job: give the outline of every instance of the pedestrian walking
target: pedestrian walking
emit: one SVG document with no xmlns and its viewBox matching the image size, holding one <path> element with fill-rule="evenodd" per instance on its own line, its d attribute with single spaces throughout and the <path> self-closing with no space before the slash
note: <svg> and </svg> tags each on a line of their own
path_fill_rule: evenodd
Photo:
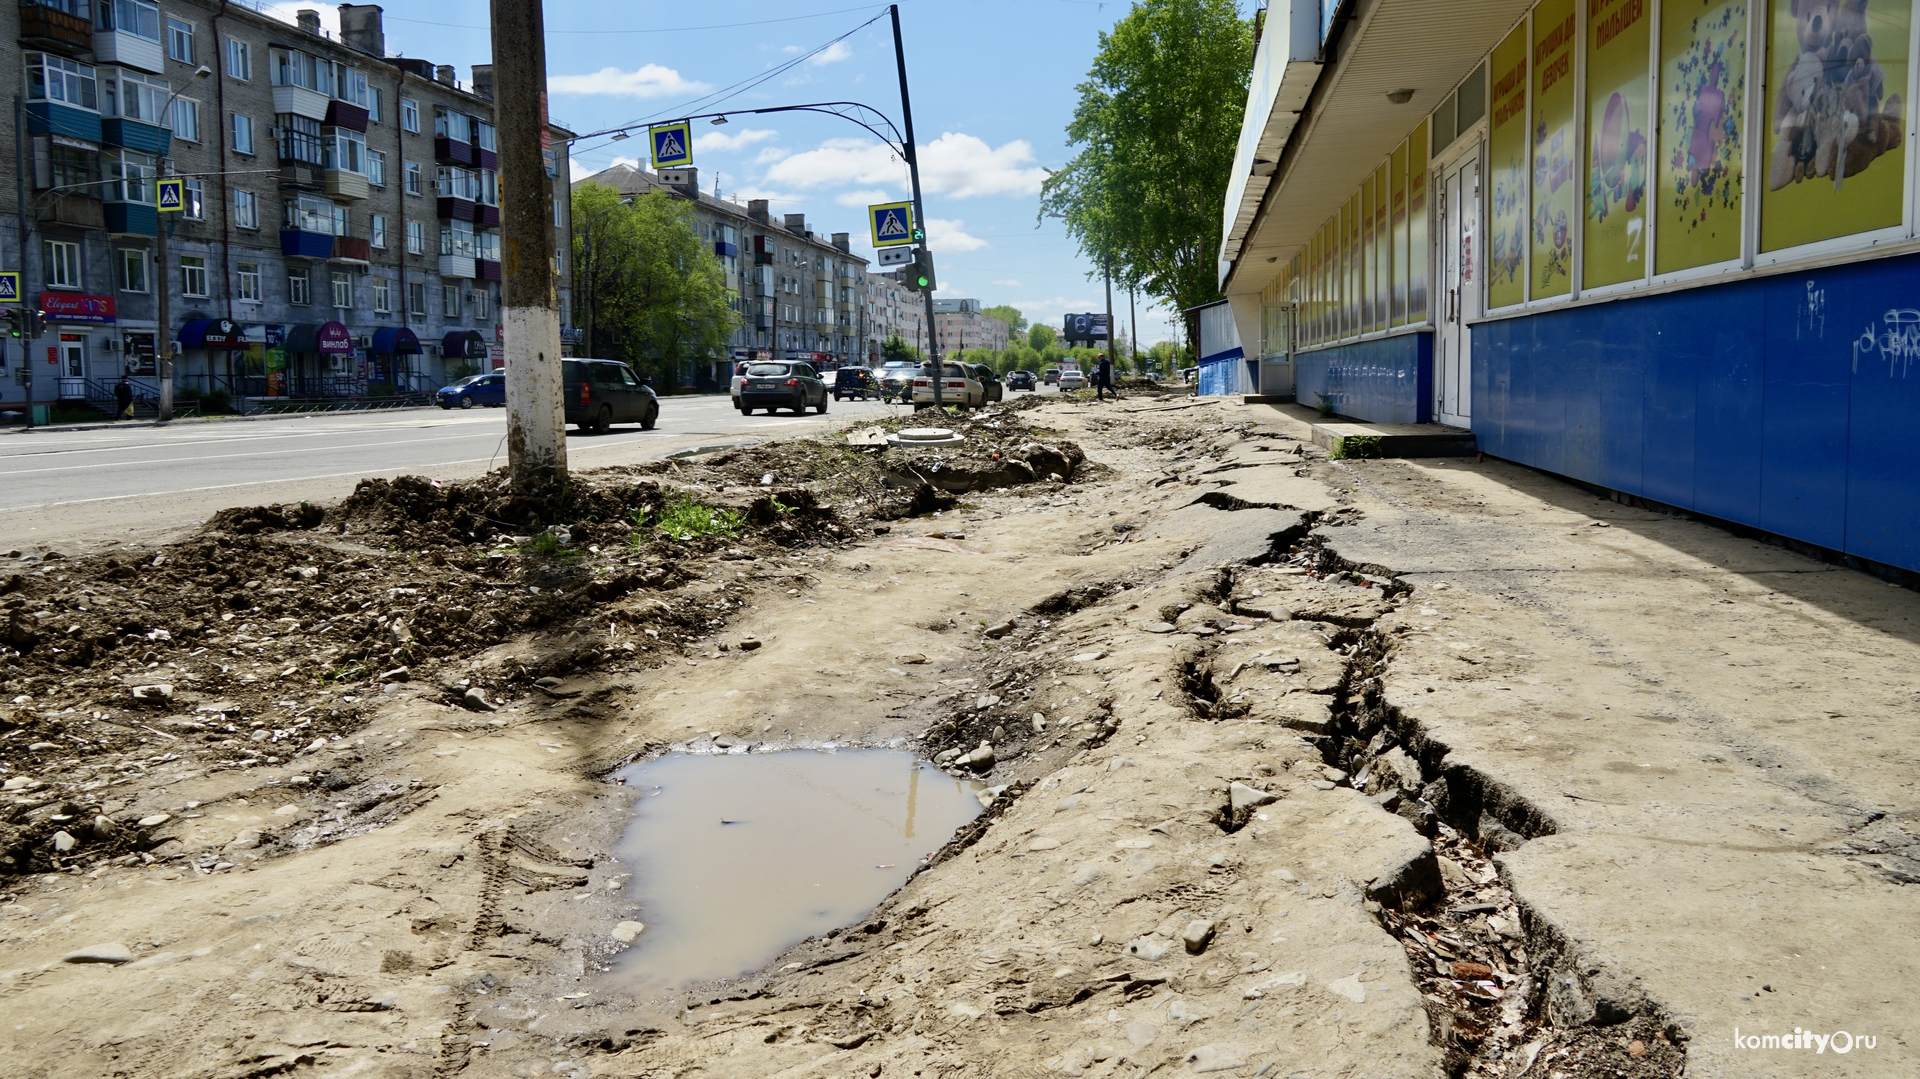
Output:
<svg viewBox="0 0 1920 1079">
<path fill-rule="evenodd" d="M 134 413 L 134 391 L 127 376 L 123 375 L 114 388 L 114 397 L 116 404 L 116 415 L 118 419 L 132 420 Z"/>
<path fill-rule="evenodd" d="M 1105 354 L 1100 354 L 1097 358 L 1097 363 L 1095 373 L 1095 382 L 1097 389 L 1097 400 L 1104 400 L 1107 394 L 1111 394 L 1117 402 L 1118 395 L 1113 386 L 1112 377 L 1112 360 Z"/>
</svg>

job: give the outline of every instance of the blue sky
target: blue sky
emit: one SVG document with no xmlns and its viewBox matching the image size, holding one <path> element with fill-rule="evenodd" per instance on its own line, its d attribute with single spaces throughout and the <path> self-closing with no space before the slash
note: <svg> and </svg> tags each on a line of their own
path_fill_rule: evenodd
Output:
<svg viewBox="0 0 1920 1079">
<path fill-rule="evenodd" d="M 1104 309 L 1103 289 L 1057 220 L 1036 227 L 1037 193 L 1044 171 L 1068 160 L 1064 129 L 1103 31 L 1131 5 L 1117 0 L 903 0 L 901 10 L 929 228 L 943 295 L 1016 305 L 1030 318 L 1057 326 L 1065 311 Z M 889 23 L 882 5 L 854 6 L 846 0 L 733 0 L 724 4 L 547 0 L 550 114 L 580 132 L 694 112 L 841 99 L 867 102 L 899 121 L 899 98 Z M 695 161 L 704 191 L 771 200 L 774 214 L 804 212 L 816 232 L 847 231 L 863 242 L 865 204 L 909 197 L 904 168 L 859 127 L 831 117 L 786 114 L 735 119 L 723 127 L 696 124 Z M 490 55 L 486 0 L 397 0 L 386 5 L 387 52 L 456 65 L 462 80 Z M 574 150 L 576 176 L 646 153 L 643 129 L 627 142 L 583 141 Z M 1170 320 L 1142 296 L 1138 327 L 1142 344 L 1173 336 Z M 719 105 L 688 105 L 803 56 L 810 58 Z M 822 52 L 814 51 L 877 15 L 882 18 Z M 329 29 L 337 31 L 337 11 L 315 4 Z M 1115 293 L 1115 314 L 1125 325 L 1126 296 Z M 304 3 L 274 5 L 285 18 Z M 715 28 L 669 32 L 633 32 L 700 26 Z"/>
</svg>

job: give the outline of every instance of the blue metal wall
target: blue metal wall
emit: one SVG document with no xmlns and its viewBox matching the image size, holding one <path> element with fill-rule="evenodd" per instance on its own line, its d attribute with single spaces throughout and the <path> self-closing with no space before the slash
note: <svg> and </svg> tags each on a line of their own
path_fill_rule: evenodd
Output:
<svg viewBox="0 0 1920 1079">
<path fill-rule="evenodd" d="M 1205 359 L 1199 363 L 1197 394 L 1201 396 L 1226 395 L 1241 395 L 1255 392 L 1253 380 L 1249 376 L 1247 362 L 1242 358 L 1241 349 L 1235 348 L 1223 356 Z"/>
<path fill-rule="evenodd" d="M 1920 455 L 1912 450 L 1920 430 L 1920 256 L 1903 256 L 1500 320 L 1473 327 L 1473 429 L 1483 451 L 1556 473 L 1905 568 L 1920 569 Z"/>
<path fill-rule="evenodd" d="M 1321 395 L 1326 396 L 1340 415 L 1375 423 L 1424 423 L 1432 421 L 1433 385 L 1432 332 L 1413 332 L 1364 342 L 1323 348 L 1296 354 L 1296 399 L 1303 405 L 1319 406 Z"/>
</svg>

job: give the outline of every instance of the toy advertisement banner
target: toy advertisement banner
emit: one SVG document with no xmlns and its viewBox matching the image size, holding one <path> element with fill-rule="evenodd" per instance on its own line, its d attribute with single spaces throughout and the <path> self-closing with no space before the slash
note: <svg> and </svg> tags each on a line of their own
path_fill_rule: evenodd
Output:
<svg viewBox="0 0 1920 1079">
<path fill-rule="evenodd" d="M 1533 114 L 1530 298 L 1562 296 L 1571 290 L 1572 244 L 1572 219 L 1575 215 L 1576 151 L 1574 125 L 1576 102 L 1574 47 L 1577 39 L 1575 0 L 1547 0 L 1536 7 L 1533 16 L 1532 62 Z"/>
<path fill-rule="evenodd" d="M 1428 309 L 1429 225 L 1428 205 L 1429 169 L 1429 121 L 1423 120 L 1411 135 L 1408 171 L 1409 249 L 1408 322 L 1420 322 L 1426 318 Z"/>
<path fill-rule="evenodd" d="M 1761 201 L 1761 250 L 1770 251 L 1901 224 L 1904 181 L 1902 143 L 1911 11 L 1910 0 L 1770 0 L 1766 100 L 1768 126 L 1764 160 L 1767 190 Z"/>
<path fill-rule="evenodd" d="M 1587 109 L 1586 205 L 1582 257 L 1584 286 L 1594 287 L 1645 278 L 1647 271 L 1647 179 L 1648 169 L 1650 25 L 1647 0 L 1588 0 L 1586 53 Z"/>
<path fill-rule="evenodd" d="M 1740 256 L 1746 85 L 1748 0 L 1665 0 L 1661 10 L 1661 49 L 1658 193 L 1655 270 L 1663 273 L 1736 259 Z"/>
<path fill-rule="evenodd" d="M 1491 111 L 1489 144 L 1490 166 L 1489 243 L 1487 272 L 1489 309 L 1519 304 L 1526 299 L 1524 270 L 1528 197 L 1528 31 L 1524 23 L 1493 51 L 1491 59 Z"/>
</svg>

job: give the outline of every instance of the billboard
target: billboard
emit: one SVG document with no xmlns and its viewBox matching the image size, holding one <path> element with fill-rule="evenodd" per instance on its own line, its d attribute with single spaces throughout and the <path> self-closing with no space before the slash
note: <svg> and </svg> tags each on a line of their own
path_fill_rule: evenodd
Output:
<svg viewBox="0 0 1920 1079">
<path fill-rule="evenodd" d="M 1104 340 L 1109 337 L 1106 313 L 1068 313 L 1064 319 L 1064 330 L 1062 337 L 1068 341 L 1081 340 L 1089 341 Z"/>
</svg>

